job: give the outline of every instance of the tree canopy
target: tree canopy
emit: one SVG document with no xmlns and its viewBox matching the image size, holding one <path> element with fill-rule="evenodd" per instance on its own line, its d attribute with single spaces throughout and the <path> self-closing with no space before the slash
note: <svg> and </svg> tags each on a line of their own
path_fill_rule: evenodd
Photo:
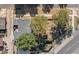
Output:
<svg viewBox="0 0 79 59">
<path fill-rule="evenodd" d="M 64 35 L 71 31 L 71 28 L 69 26 L 69 17 L 67 9 L 60 9 L 58 13 L 56 15 L 55 14 L 53 18 L 54 24 L 57 26 L 54 27 L 53 34 L 53 39 L 56 40 L 60 41 L 61 40 L 66 36 Z M 69 30 L 69 28 L 70 28 L 70 29 Z"/>
<path fill-rule="evenodd" d="M 26 49 L 30 50 L 37 45 L 36 39 L 33 34 L 29 33 L 24 33 L 16 40 L 16 45 L 18 50 L 19 49 L 28 50 Z"/>
<path fill-rule="evenodd" d="M 41 34 L 42 35 L 46 34 L 47 22 L 47 18 L 43 16 L 36 16 L 32 19 L 31 26 L 33 33 L 37 34 L 35 35 Z"/>
<path fill-rule="evenodd" d="M 38 40 L 37 39 L 38 45 L 38 49 L 42 51 L 42 50 L 44 47 L 46 43 L 46 40 L 44 39 L 44 35 L 46 35 L 47 23 L 48 19 L 46 17 L 42 16 L 36 16 L 32 19 L 31 26 L 32 30 L 35 36 Z"/>
<path fill-rule="evenodd" d="M 56 25 L 58 25 L 58 24 L 63 26 L 64 25 L 68 24 L 66 25 L 68 25 L 69 15 L 68 16 L 68 11 L 65 9 L 61 9 L 55 17 L 54 20 Z"/>
</svg>

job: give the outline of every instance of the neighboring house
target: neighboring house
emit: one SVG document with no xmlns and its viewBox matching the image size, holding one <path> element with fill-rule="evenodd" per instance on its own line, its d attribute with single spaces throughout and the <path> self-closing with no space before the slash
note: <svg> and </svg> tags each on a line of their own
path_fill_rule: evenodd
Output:
<svg viewBox="0 0 79 59">
<path fill-rule="evenodd" d="M 3 37 L 6 32 L 6 18 L 0 17 L 0 35 L 3 35 Z"/>
<path fill-rule="evenodd" d="M 0 17 L 0 51 L 3 50 L 4 45 L 3 41 L 5 41 L 3 39 L 7 32 L 6 31 L 6 18 Z"/>
</svg>

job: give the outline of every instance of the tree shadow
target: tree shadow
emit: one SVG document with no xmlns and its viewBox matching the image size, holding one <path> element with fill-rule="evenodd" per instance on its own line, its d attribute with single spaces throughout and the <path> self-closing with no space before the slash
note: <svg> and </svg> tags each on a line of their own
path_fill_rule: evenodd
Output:
<svg viewBox="0 0 79 59">
<path fill-rule="evenodd" d="M 47 35 L 42 35 L 40 34 L 36 35 L 34 34 L 36 38 L 38 43 L 37 47 L 34 47 L 36 48 L 32 50 L 35 50 L 40 53 L 41 52 L 42 52 L 45 47 L 47 39 Z"/>
<path fill-rule="evenodd" d="M 30 13 L 31 16 L 36 16 L 34 15 L 38 13 L 37 10 L 38 4 L 15 4 L 15 11 L 16 17 L 21 17 L 19 16 L 23 17 L 25 14 Z"/>
<path fill-rule="evenodd" d="M 38 14 L 38 12 L 37 7 L 40 5 L 36 4 L 29 4 L 28 6 L 30 15 L 32 16 L 36 16 L 34 15 Z"/>
<path fill-rule="evenodd" d="M 42 9 L 44 13 L 49 13 L 52 8 L 53 8 L 54 4 L 44 4 Z"/>
<path fill-rule="evenodd" d="M 63 25 L 63 27 L 59 25 L 56 27 L 54 27 L 52 35 L 53 40 L 55 40 L 55 43 L 59 45 L 61 44 L 63 39 L 66 39 L 66 37 L 70 37 L 72 33 L 72 28 L 70 27 L 66 29 Z"/>
<path fill-rule="evenodd" d="M 67 6 L 67 4 L 59 4 L 59 7 L 62 8 L 66 8 Z"/>
</svg>

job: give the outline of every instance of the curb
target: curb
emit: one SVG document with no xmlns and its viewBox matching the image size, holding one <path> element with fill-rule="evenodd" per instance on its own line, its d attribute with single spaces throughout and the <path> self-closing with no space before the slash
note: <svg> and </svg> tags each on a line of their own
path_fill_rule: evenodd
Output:
<svg viewBox="0 0 79 59">
<path fill-rule="evenodd" d="M 53 54 L 51 53 L 56 54 L 65 46 L 72 40 L 73 36 L 72 34 L 72 36 L 62 41 L 62 44 L 57 47 L 54 48 L 56 49 L 52 48 L 49 52 L 49 53 Z"/>
<path fill-rule="evenodd" d="M 64 40 L 63 39 L 63 43 L 58 47 L 54 50 L 55 55 L 56 54 L 65 46 L 72 40 L 73 36 L 71 36 L 71 37 Z"/>
</svg>

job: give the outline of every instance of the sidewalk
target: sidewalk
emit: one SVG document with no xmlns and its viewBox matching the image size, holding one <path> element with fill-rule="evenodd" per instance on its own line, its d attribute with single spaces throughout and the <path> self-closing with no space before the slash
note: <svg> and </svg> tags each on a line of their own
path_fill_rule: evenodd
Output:
<svg viewBox="0 0 79 59">
<path fill-rule="evenodd" d="M 62 41 L 62 44 L 57 47 L 53 48 L 47 53 L 52 54 L 52 53 L 56 54 L 74 38 L 74 36 L 76 36 L 76 34 L 78 33 L 79 30 L 76 31 L 74 33 L 72 33 L 72 36 Z M 75 33 L 76 33 L 76 34 Z"/>
<path fill-rule="evenodd" d="M 54 53 L 56 54 L 58 52 L 65 46 L 73 39 L 73 34 L 71 37 L 64 40 L 63 40 L 61 45 L 56 48 L 55 47 Z"/>
<path fill-rule="evenodd" d="M 62 41 L 62 44 L 57 47 L 51 49 L 48 53 L 51 54 L 53 53 L 54 54 L 58 53 L 59 51 L 71 41 L 73 37 L 73 34 L 72 36 Z"/>
<path fill-rule="evenodd" d="M 51 51 L 44 53 L 40 53 L 43 54 L 56 54 L 65 46 L 72 40 L 73 36 L 72 34 L 72 36 L 62 41 L 62 44 L 58 46 L 56 46 L 50 50 Z"/>
</svg>

